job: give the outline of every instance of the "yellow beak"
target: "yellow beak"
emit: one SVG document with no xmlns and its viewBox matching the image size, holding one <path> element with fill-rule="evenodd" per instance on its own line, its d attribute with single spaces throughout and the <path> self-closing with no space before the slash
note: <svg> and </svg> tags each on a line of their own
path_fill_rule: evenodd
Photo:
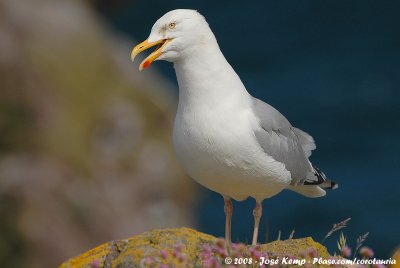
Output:
<svg viewBox="0 0 400 268">
<path fill-rule="evenodd" d="M 157 49 L 153 52 L 145 59 L 140 63 L 139 70 L 141 71 L 149 67 L 153 61 L 157 59 L 163 52 L 162 51 L 163 47 L 169 42 L 172 40 L 170 39 L 163 39 L 153 42 L 149 43 L 147 39 L 146 40 L 134 47 L 131 53 L 131 57 L 132 63 L 137 55 L 141 52 L 151 47 L 158 45 Z"/>
</svg>

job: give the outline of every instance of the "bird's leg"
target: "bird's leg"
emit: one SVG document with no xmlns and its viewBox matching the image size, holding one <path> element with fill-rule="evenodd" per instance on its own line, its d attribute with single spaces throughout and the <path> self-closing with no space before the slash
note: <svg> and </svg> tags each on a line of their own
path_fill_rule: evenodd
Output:
<svg viewBox="0 0 400 268">
<path fill-rule="evenodd" d="M 224 209 L 226 216 L 225 234 L 225 238 L 228 244 L 230 245 L 231 243 L 231 219 L 233 211 L 233 206 L 231 198 L 226 196 L 222 196 L 224 197 Z"/>
<path fill-rule="evenodd" d="M 254 219 L 254 229 L 253 236 L 252 245 L 256 245 L 257 243 L 257 239 L 258 235 L 259 225 L 262 213 L 262 206 L 261 202 L 256 201 L 256 206 L 253 211 Z"/>
</svg>

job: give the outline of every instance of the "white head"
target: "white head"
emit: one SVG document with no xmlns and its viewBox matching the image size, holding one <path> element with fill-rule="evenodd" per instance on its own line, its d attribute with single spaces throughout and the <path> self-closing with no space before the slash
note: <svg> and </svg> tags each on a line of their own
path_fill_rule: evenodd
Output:
<svg viewBox="0 0 400 268">
<path fill-rule="evenodd" d="M 164 60 L 174 62 L 188 54 L 191 53 L 198 47 L 208 43 L 214 43 L 215 38 L 203 16 L 194 10 L 184 9 L 178 9 L 169 12 L 156 21 L 152 28 L 151 32 L 148 39 L 138 45 L 132 50 L 131 58 L 133 62 L 136 55 L 149 48 L 157 45 L 157 49 L 146 58 L 140 65 L 139 69 L 142 70 L 150 66 L 151 63 L 156 60 Z"/>
</svg>

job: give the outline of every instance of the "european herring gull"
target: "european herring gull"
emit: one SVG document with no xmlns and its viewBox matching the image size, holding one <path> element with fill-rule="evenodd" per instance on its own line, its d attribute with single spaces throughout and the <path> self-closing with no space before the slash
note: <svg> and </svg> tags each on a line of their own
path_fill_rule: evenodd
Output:
<svg viewBox="0 0 400 268">
<path fill-rule="evenodd" d="M 153 46 L 158 48 L 140 63 L 140 70 L 147 68 L 154 60 L 164 60 L 173 62 L 179 86 L 179 102 L 173 130 L 173 142 L 177 157 L 188 174 L 200 184 L 222 195 L 224 199 L 226 218 L 225 238 L 231 243 L 231 219 L 233 208 L 231 198 L 241 201 L 249 197 L 255 198 L 256 204 L 254 211 L 254 228 L 252 244 L 256 244 L 260 219 L 262 212 L 262 201 L 275 195 L 287 188 L 308 197 L 323 197 L 326 193 L 323 188 L 338 188 L 335 183 L 327 179 L 323 173 L 309 161 L 311 151 L 316 148 L 313 138 L 305 132 L 292 126 L 288 120 L 277 110 L 268 104 L 250 95 L 240 79 L 222 53 L 215 37 L 204 17 L 195 10 L 178 9 L 169 12 L 156 21 L 147 40 L 137 45 L 132 52 L 132 62 L 137 54 Z"/>
</svg>

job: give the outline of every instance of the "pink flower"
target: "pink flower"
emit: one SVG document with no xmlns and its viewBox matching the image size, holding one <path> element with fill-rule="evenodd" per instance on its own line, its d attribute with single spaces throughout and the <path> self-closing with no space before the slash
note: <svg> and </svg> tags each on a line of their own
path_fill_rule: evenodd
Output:
<svg viewBox="0 0 400 268">
<path fill-rule="evenodd" d="M 312 247 L 309 248 L 309 249 L 300 253 L 300 257 L 305 258 L 314 258 L 318 256 L 318 252 Z"/>
<path fill-rule="evenodd" d="M 226 243 L 225 239 L 218 239 L 216 243 L 217 247 L 220 248 L 225 248 Z"/>
<path fill-rule="evenodd" d="M 206 254 L 211 255 L 212 251 L 212 248 L 207 244 L 205 245 L 203 245 L 203 253 Z"/>
<path fill-rule="evenodd" d="M 262 254 L 261 252 L 257 251 L 255 251 L 253 255 L 253 258 L 257 260 L 259 260 L 261 258 Z"/>
<path fill-rule="evenodd" d="M 225 258 L 228 256 L 228 255 L 225 249 L 223 248 L 218 248 L 217 251 L 217 253 L 220 257 Z"/>
<path fill-rule="evenodd" d="M 183 245 L 181 244 L 177 244 L 175 248 L 176 251 L 181 252 L 183 248 Z"/>
<path fill-rule="evenodd" d="M 308 252 L 308 256 L 312 258 L 314 258 L 318 256 L 318 254 L 316 250 L 312 247 L 310 248 L 309 248 Z"/>
<path fill-rule="evenodd" d="M 261 255 L 260 248 L 261 250 L 261 247 L 257 245 L 258 246 L 253 247 L 249 249 L 249 252 L 252 258 L 257 259 L 257 260 L 260 259 Z"/>
<path fill-rule="evenodd" d="M 219 268 L 220 266 L 220 264 L 217 258 L 213 258 L 211 263 L 213 268 Z"/>
<path fill-rule="evenodd" d="M 211 267 L 211 259 L 203 259 L 202 264 L 204 265 L 202 267 L 208 268 Z"/>
<path fill-rule="evenodd" d="M 144 264 L 147 265 L 151 265 L 155 263 L 154 259 L 151 257 L 146 257 L 143 261 Z"/>
<path fill-rule="evenodd" d="M 361 249 L 360 247 L 359 254 L 364 258 L 372 258 L 374 255 L 374 253 L 372 249 L 367 247 L 362 247 Z"/>
<path fill-rule="evenodd" d="M 341 250 L 341 256 L 347 258 L 349 258 L 351 256 L 352 250 L 346 245 L 342 247 Z"/>
<path fill-rule="evenodd" d="M 289 260 L 293 260 L 297 258 L 296 257 L 291 255 L 289 255 L 287 256 Z"/>
<path fill-rule="evenodd" d="M 234 243 L 232 243 L 231 246 L 232 250 L 237 250 L 238 249 L 238 245 Z"/>
<path fill-rule="evenodd" d="M 94 259 L 90 265 L 91 268 L 99 268 L 100 266 L 100 261 L 98 259 Z"/>
<path fill-rule="evenodd" d="M 169 254 L 168 253 L 167 251 L 163 249 L 163 250 L 160 251 L 161 255 L 161 256 L 163 259 L 167 259 Z"/>
</svg>

